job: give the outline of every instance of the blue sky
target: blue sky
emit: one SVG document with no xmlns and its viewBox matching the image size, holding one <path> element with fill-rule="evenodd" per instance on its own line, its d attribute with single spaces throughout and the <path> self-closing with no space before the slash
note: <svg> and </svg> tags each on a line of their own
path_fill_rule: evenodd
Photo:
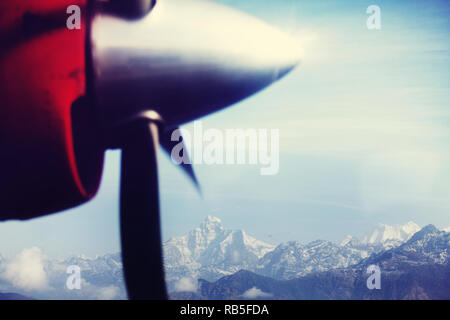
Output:
<svg viewBox="0 0 450 320">
<path fill-rule="evenodd" d="M 450 227 L 450 5 L 445 1 L 336 1 L 265 1 L 257 0 L 235 1 L 220 1 L 259 17 L 292 34 L 302 46 L 302 63 L 294 72 L 266 90 L 228 109 L 203 119 L 204 128 L 280 128 L 280 174 L 273 176 L 259 176 L 259 167 L 249 165 L 231 166 L 195 166 L 204 191 L 202 199 L 180 171 L 172 165 L 164 154 L 160 153 L 160 171 L 163 233 L 165 239 L 185 233 L 210 214 L 222 218 L 225 227 L 243 229 L 257 238 L 274 244 L 289 240 L 309 241 L 318 239 L 341 240 L 348 234 L 359 236 L 366 234 L 378 223 L 402 224 L 411 220 L 422 226 L 431 223 L 439 227 Z M 39 246 L 49 255 L 62 257 L 75 253 L 92 255 L 119 251 L 118 190 L 120 152 L 108 151 L 101 191 L 92 202 L 66 212 L 27 222 L 8 222 L 0 224 L 0 254 L 10 255 L 28 247 Z M 366 8 L 373 3 L 381 7 L 382 30 L 368 30 Z M 184 128 L 193 129 L 191 123 Z"/>
</svg>

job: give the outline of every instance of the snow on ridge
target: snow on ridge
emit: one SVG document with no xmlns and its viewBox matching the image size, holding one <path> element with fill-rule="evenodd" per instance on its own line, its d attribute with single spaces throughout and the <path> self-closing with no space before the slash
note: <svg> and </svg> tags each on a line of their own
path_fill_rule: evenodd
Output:
<svg viewBox="0 0 450 320">
<path fill-rule="evenodd" d="M 353 236 L 349 235 L 348 235 L 343 239 L 345 240 L 341 241 L 340 245 L 343 246 L 347 245 L 348 244 L 354 239 Z"/>
<path fill-rule="evenodd" d="M 220 218 L 209 215 L 208 215 L 205 220 L 205 222 L 208 222 L 221 224 L 222 222 Z"/>
<path fill-rule="evenodd" d="M 364 237 L 363 243 L 370 244 L 385 244 L 391 242 L 403 242 L 409 240 L 415 233 L 421 229 L 416 223 L 411 221 L 403 225 L 393 225 L 379 224 L 372 233 L 369 237 Z"/>
<path fill-rule="evenodd" d="M 268 244 L 262 241 L 256 239 L 248 235 L 243 231 L 243 241 L 245 245 L 254 250 L 252 250 L 258 258 L 262 258 L 265 254 L 275 249 L 275 245 Z"/>
<path fill-rule="evenodd" d="M 208 216 L 199 226 L 189 232 L 188 234 L 181 237 L 172 238 L 163 244 L 165 265 L 167 270 L 166 275 L 170 288 L 173 283 L 188 275 L 193 278 L 201 277 L 209 279 L 216 278 L 220 275 L 232 274 L 242 269 L 250 269 L 254 268 L 254 264 L 268 252 L 274 249 L 275 246 L 267 244 L 252 237 L 242 230 L 234 230 L 224 229 L 219 218 Z"/>
</svg>

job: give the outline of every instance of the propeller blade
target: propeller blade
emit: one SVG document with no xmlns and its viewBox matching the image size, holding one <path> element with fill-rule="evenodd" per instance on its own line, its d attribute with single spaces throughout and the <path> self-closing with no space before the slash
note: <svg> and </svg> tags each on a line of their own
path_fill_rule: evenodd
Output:
<svg viewBox="0 0 450 320">
<path fill-rule="evenodd" d="M 187 149 L 185 145 L 183 137 L 180 135 L 178 140 L 172 142 L 172 133 L 176 130 L 180 130 L 177 126 L 176 128 L 168 129 L 163 130 L 160 140 L 160 144 L 163 149 L 168 155 L 171 159 L 173 163 L 175 163 L 172 155 L 172 151 L 176 145 L 181 143 L 182 145 L 183 154 L 179 155 L 183 160 L 181 163 L 176 163 L 184 172 L 188 176 L 190 180 L 194 185 L 199 193 L 202 194 L 201 187 L 194 171 L 191 160 L 189 154 L 183 152 Z"/>
<path fill-rule="evenodd" d="M 163 266 L 163 262 L 160 223 L 158 181 L 156 156 L 158 141 L 158 128 L 156 124 L 147 120 L 138 120 L 131 123 L 126 133 L 128 138 L 122 147 L 121 176 L 120 203 L 120 217 L 122 256 L 125 280 L 129 297 L 133 300 L 166 300 L 167 296 Z"/>
</svg>

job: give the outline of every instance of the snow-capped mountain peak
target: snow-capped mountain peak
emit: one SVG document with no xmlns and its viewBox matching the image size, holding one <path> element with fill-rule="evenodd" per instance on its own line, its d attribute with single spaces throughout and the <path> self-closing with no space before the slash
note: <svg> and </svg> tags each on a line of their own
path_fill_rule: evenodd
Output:
<svg viewBox="0 0 450 320">
<path fill-rule="evenodd" d="M 431 234 L 431 236 L 439 234 L 444 232 L 438 230 L 434 225 L 431 224 L 424 227 L 412 236 L 407 243 L 420 241 L 424 239 L 429 237 Z"/>
<path fill-rule="evenodd" d="M 363 243 L 370 244 L 380 244 L 384 246 L 395 246 L 408 240 L 412 237 L 412 235 L 421 229 L 416 223 L 410 221 L 403 225 L 394 225 L 392 226 L 384 224 L 379 224 L 372 233 L 369 237 L 364 238 Z"/>
<path fill-rule="evenodd" d="M 200 237 L 206 246 L 219 235 L 225 231 L 219 218 L 208 216 L 200 225 L 200 226 L 196 228 L 189 233 L 189 237 L 197 239 L 197 241 Z"/>
<path fill-rule="evenodd" d="M 267 244 L 252 237 L 242 230 L 228 230 L 223 227 L 220 219 L 209 215 L 198 227 L 193 229 L 185 236 L 173 238 L 164 243 L 164 252 L 165 266 L 167 270 L 169 287 L 176 281 L 188 275 L 192 277 L 202 277 L 212 279 L 216 279 L 224 275 L 231 274 L 243 268 L 251 269 L 255 267 L 259 259 L 263 257 L 266 253 L 273 250 L 275 246 Z"/>
<path fill-rule="evenodd" d="M 219 218 L 208 215 L 205 219 L 200 225 L 200 228 L 206 230 L 223 230 L 222 222 Z"/>
<path fill-rule="evenodd" d="M 340 245 L 343 246 L 344 246 L 352 242 L 353 239 L 354 241 L 354 237 L 350 235 L 348 235 L 343 239 L 345 240 L 341 241 Z"/>
</svg>

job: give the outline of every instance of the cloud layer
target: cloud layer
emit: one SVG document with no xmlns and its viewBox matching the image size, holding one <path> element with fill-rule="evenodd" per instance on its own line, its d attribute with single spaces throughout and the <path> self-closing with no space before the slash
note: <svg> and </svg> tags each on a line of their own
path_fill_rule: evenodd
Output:
<svg viewBox="0 0 450 320">
<path fill-rule="evenodd" d="M 15 287 L 28 291 L 41 290 L 39 291 L 51 289 L 48 283 L 48 277 L 44 267 L 46 259 L 47 259 L 40 248 L 35 247 L 23 249 L 23 250 L 13 258 L 5 264 L 4 270 L 0 273 L 0 278 L 10 283 Z"/>
<path fill-rule="evenodd" d="M 188 278 L 184 277 L 186 278 L 181 278 L 175 285 L 175 291 L 180 292 L 196 292 L 197 290 L 197 285 L 194 279 Z"/>
<path fill-rule="evenodd" d="M 252 287 L 252 288 L 246 291 L 242 294 L 242 297 L 247 299 L 266 298 L 270 297 L 273 295 L 265 292 L 264 292 L 256 287 Z"/>
</svg>

